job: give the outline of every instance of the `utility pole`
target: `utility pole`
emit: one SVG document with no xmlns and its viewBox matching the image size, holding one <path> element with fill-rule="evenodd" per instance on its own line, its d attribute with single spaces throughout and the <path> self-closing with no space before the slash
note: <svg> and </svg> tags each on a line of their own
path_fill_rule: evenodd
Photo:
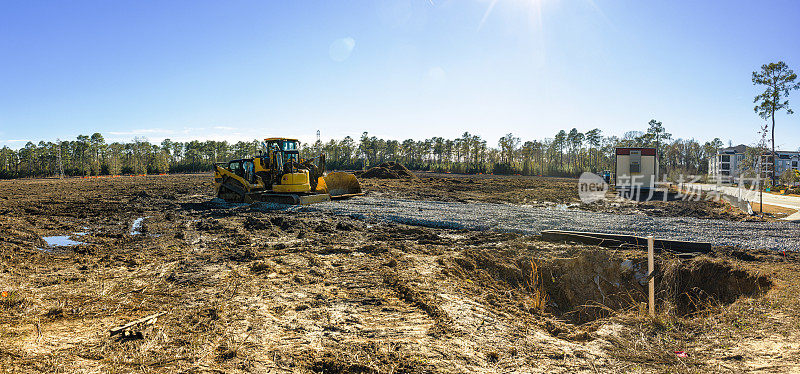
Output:
<svg viewBox="0 0 800 374">
<path fill-rule="evenodd" d="M 313 148 L 316 153 L 317 151 L 320 155 L 323 153 L 322 150 L 323 146 L 322 146 L 320 134 L 320 130 L 316 130 L 316 143 L 315 143 Z M 318 146 L 319 146 L 319 148 L 315 148 Z"/>
</svg>

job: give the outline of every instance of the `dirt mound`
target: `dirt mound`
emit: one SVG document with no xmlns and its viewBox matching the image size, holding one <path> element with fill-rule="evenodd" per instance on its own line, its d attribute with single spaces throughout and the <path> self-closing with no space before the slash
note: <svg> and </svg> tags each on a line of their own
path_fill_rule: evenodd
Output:
<svg viewBox="0 0 800 374">
<path fill-rule="evenodd" d="M 749 216 L 732 206 L 721 201 L 687 201 L 682 200 L 669 202 L 651 201 L 638 204 L 638 208 L 644 212 L 649 216 L 664 217 L 688 217 L 710 219 L 724 219 L 734 221 L 744 220 Z"/>
<path fill-rule="evenodd" d="M 381 164 L 368 170 L 360 175 L 360 177 L 365 178 L 396 179 L 416 179 L 417 177 L 403 165 L 392 161 Z"/>
</svg>

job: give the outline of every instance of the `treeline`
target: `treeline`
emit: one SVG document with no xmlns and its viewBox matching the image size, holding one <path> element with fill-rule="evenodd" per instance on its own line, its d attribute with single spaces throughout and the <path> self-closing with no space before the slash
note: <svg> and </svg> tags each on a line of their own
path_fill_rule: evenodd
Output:
<svg viewBox="0 0 800 374">
<path fill-rule="evenodd" d="M 448 139 L 438 137 L 422 140 L 407 139 L 402 141 L 379 139 L 364 132 L 360 139 L 347 138 L 301 145 L 304 156 L 311 157 L 324 152 L 327 157 L 327 169 L 363 169 L 388 161 L 399 161 L 412 170 L 463 173 L 480 173 L 567 176 L 576 176 L 585 171 L 613 170 L 614 147 L 659 147 L 662 173 L 707 174 L 708 160 L 724 144 L 718 139 L 703 143 L 690 139 L 673 139 L 664 129 L 660 122 L 650 121 L 646 130 L 626 132 L 623 137 L 603 136 L 601 130 L 595 129 L 583 133 L 574 128 L 569 131 L 562 130 L 550 138 L 524 141 L 512 134 L 501 137 L 495 147 L 482 137 L 465 132 L 460 138 Z M 44 177 L 61 175 L 75 176 L 161 173 L 174 172 L 200 172 L 212 170 L 212 163 L 254 156 L 261 148 L 261 141 L 229 143 L 225 141 L 204 141 L 176 142 L 166 139 L 159 144 L 152 144 L 142 137 L 126 143 L 115 142 L 108 144 L 99 132 L 90 136 L 80 135 L 74 140 L 50 142 L 28 143 L 18 151 L 5 146 L 0 151 L 0 178 Z"/>
<path fill-rule="evenodd" d="M 429 171 L 463 173 L 480 173 L 565 176 L 576 176 L 585 171 L 597 172 L 613 169 L 615 147 L 654 147 L 659 149 L 659 162 L 662 174 L 704 175 L 708 173 L 708 160 L 724 145 L 718 137 L 709 142 L 701 143 L 694 139 L 673 139 L 671 134 L 666 132 L 661 122 L 651 120 L 644 131 L 629 131 L 623 137 L 603 136 L 601 129 L 593 129 L 583 133 L 574 128 L 569 131 L 562 130 L 550 138 L 525 141 L 511 134 L 500 137 L 496 147 L 490 146 L 486 140 L 466 132 L 460 138 L 448 139 L 438 137 L 422 140 L 407 139 L 403 141 L 379 139 L 364 132 L 358 142 L 349 137 L 303 146 L 313 154 L 324 152 L 328 158 L 328 167 L 334 169 L 362 169 L 392 160 L 404 163 L 409 169 Z"/>
<path fill-rule="evenodd" d="M 207 141 L 173 142 L 167 138 L 159 144 L 153 144 L 142 138 L 135 138 L 132 142 L 122 143 L 118 142 L 106 143 L 104 137 L 98 132 L 90 136 L 80 135 L 75 140 L 50 142 L 40 141 L 37 145 L 30 141 L 22 149 L 14 150 L 4 146 L 0 151 L 0 178 L 39 177 L 57 176 L 63 174 L 67 176 L 111 175 L 130 174 L 156 174 L 172 172 L 199 172 L 211 170 L 213 163 L 255 154 L 261 145 L 259 141 L 231 143 L 225 142 Z"/>
</svg>

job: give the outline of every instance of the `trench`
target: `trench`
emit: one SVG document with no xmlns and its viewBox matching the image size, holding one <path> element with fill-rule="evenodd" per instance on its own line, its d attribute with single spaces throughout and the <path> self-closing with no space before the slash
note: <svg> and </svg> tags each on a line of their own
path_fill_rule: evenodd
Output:
<svg viewBox="0 0 800 374">
<path fill-rule="evenodd" d="M 599 250 L 585 250 L 574 256 L 561 258 L 537 258 L 527 255 L 508 258 L 487 252 L 470 254 L 456 261 L 461 267 L 481 269 L 497 280 L 528 293 L 542 311 L 551 314 L 568 323 L 581 324 L 612 316 L 617 313 L 642 308 L 647 302 L 647 260 L 644 254 L 639 253 Z M 668 258 L 659 256 L 656 261 L 656 302 L 657 312 L 678 316 L 687 316 L 708 310 L 711 306 L 726 305 L 734 302 L 740 297 L 759 297 L 772 287 L 772 283 L 767 276 L 749 272 L 728 261 L 705 257 L 689 259 Z"/>
</svg>

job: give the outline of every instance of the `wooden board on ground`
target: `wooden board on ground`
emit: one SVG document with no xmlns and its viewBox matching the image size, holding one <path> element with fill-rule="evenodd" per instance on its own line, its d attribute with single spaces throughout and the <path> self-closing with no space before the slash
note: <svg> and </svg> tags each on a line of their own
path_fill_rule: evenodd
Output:
<svg viewBox="0 0 800 374">
<path fill-rule="evenodd" d="M 133 327 L 140 324 L 147 323 L 154 323 L 157 317 L 166 314 L 166 312 L 159 312 L 161 313 L 156 313 L 133 321 L 121 326 L 110 329 L 110 335 L 113 336 Z"/>
<path fill-rule="evenodd" d="M 626 244 L 643 247 L 647 247 L 647 238 L 630 235 L 600 233 L 592 232 L 583 232 L 559 230 L 542 230 L 542 239 L 552 241 L 572 241 L 587 244 L 608 247 L 619 247 Z M 682 253 L 706 253 L 710 252 L 712 247 L 711 243 L 683 241 L 662 239 L 656 239 L 654 244 L 656 250 L 667 250 Z"/>
</svg>

